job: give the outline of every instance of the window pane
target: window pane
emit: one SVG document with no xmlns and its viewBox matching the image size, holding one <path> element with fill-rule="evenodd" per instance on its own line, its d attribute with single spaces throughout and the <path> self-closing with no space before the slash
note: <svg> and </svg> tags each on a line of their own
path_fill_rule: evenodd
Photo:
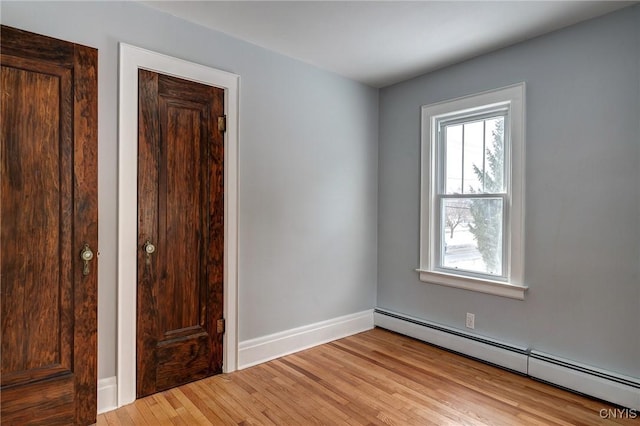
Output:
<svg viewBox="0 0 640 426">
<path fill-rule="evenodd" d="M 462 182 L 462 125 L 454 125 L 452 126 L 446 126 L 444 131 L 445 139 L 446 160 L 445 165 L 445 193 L 450 194 L 463 193 Z"/>
<path fill-rule="evenodd" d="M 484 193 L 500 193 L 505 191 L 503 178 L 504 174 L 504 117 L 496 117 L 485 121 L 485 162 Z"/>
<path fill-rule="evenodd" d="M 502 234 L 503 224 L 503 198 L 473 198 L 455 199 L 442 199 L 442 211 L 441 240 L 444 244 L 441 248 L 441 268 L 455 269 L 500 276 L 502 275 L 503 238 Z"/>
<path fill-rule="evenodd" d="M 481 178 L 482 178 L 484 170 L 484 121 L 478 121 L 464 124 L 463 129 L 464 138 L 463 143 L 463 171 L 464 175 L 463 180 L 463 193 L 480 193 L 484 192 Z"/>
</svg>

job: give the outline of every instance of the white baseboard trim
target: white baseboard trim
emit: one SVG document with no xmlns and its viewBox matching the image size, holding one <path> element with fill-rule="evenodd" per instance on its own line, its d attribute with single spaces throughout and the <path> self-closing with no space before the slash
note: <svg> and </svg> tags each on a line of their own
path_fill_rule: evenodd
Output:
<svg viewBox="0 0 640 426">
<path fill-rule="evenodd" d="M 640 410 L 640 380 L 579 363 L 552 355 L 533 350 L 530 353 L 528 373 L 531 377 L 547 382 L 610 402 L 628 408 Z"/>
<path fill-rule="evenodd" d="M 528 352 L 527 348 L 517 346 L 465 332 L 438 324 L 394 312 L 381 309 L 375 309 L 374 318 L 374 325 L 411 337 L 502 367 L 523 374 L 527 374 L 527 366 Z"/>
<path fill-rule="evenodd" d="M 374 328 L 373 309 L 352 314 L 328 320 L 245 341 L 239 342 L 238 361 L 238 368 L 243 369 L 302 350 Z"/>
<path fill-rule="evenodd" d="M 374 310 L 374 325 L 411 337 L 505 368 L 524 374 L 536 379 L 635 410 L 640 410 L 640 379 L 619 374 L 551 355 L 468 333 L 463 331 L 384 309 L 378 308 Z"/>
<path fill-rule="evenodd" d="M 98 380 L 97 397 L 97 413 L 100 414 L 118 408 L 117 401 L 117 382 L 116 375 L 112 377 L 103 378 Z"/>
</svg>

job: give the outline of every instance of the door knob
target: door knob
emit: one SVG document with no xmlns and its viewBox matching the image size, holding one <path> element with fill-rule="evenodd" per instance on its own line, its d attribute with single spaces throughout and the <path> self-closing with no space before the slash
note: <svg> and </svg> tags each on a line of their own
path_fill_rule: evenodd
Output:
<svg viewBox="0 0 640 426">
<path fill-rule="evenodd" d="M 90 261 L 94 258 L 94 254 L 87 243 L 85 243 L 83 248 L 80 254 L 81 259 L 84 263 L 83 270 L 83 275 L 88 275 L 90 271 L 89 270 L 89 261 Z"/>
<path fill-rule="evenodd" d="M 147 240 L 144 246 L 144 250 L 147 254 L 148 255 L 153 254 L 156 250 L 156 248 L 154 244 L 153 244 L 148 240 Z"/>
</svg>

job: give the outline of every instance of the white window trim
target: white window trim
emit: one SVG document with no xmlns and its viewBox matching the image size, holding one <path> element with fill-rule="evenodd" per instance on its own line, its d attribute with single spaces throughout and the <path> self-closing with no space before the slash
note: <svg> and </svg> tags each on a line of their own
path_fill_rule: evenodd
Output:
<svg viewBox="0 0 640 426">
<path fill-rule="evenodd" d="M 429 105 L 422 106 L 421 166 L 420 266 L 417 270 L 423 282 L 453 287 L 522 300 L 528 287 L 524 285 L 524 235 L 525 145 L 525 82 L 490 91 Z M 503 105 L 508 103 L 510 111 L 510 126 L 511 136 L 509 145 L 510 155 L 509 167 L 504 171 L 509 175 L 510 189 L 509 223 L 507 225 L 507 251 L 509 262 L 506 282 L 447 273 L 435 270 L 435 237 L 438 226 L 432 215 L 436 181 L 433 177 L 437 160 L 436 144 L 431 141 L 437 137 L 436 120 L 452 115 L 484 109 L 492 105 Z"/>
</svg>

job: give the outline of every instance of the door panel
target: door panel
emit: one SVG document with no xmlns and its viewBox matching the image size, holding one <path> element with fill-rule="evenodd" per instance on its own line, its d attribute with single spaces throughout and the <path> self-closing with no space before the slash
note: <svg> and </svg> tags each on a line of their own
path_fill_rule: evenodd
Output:
<svg viewBox="0 0 640 426">
<path fill-rule="evenodd" d="M 159 231 L 161 246 L 165 249 L 159 254 L 165 272 L 160 289 L 160 306 L 173 306 L 161 318 L 161 327 L 167 337 L 174 333 L 186 330 L 193 332 L 200 328 L 200 287 L 203 287 L 205 277 L 201 270 L 202 258 L 201 236 L 206 225 L 202 219 L 203 194 L 200 185 L 202 178 L 202 148 L 207 139 L 201 133 L 200 116 L 207 117 L 206 105 L 187 104 L 160 97 L 160 106 L 161 128 L 165 137 L 165 152 L 161 184 L 166 185 L 166 191 L 161 191 L 160 207 L 164 212 Z M 180 259 L 180 262 L 172 262 L 171 259 Z M 196 326 L 194 330 L 189 328 Z"/>
<path fill-rule="evenodd" d="M 71 370 L 69 343 L 72 331 L 71 323 L 61 324 L 64 316 L 58 307 L 69 311 L 69 304 L 60 304 L 60 300 L 69 300 L 72 281 L 63 275 L 71 269 L 69 254 L 71 250 L 70 224 L 63 219 L 71 214 L 70 167 L 71 141 L 68 127 L 60 129 L 58 125 L 62 110 L 71 111 L 71 98 L 61 99 L 62 79 L 69 85 L 70 70 L 57 69 L 57 76 L 10 67 L 14 62 L 7 60 L 2 67 L 2 87 L 11 90 L 2 97 L 3 125 L 3 159 L 7 160 L 2 176 L 3 186 L 2 232 L 3 249 L 2 264 L 3 294 L 2 303 L 3 323 L 7 333 L 3 335 L 2 348 L 8 351 L 2 358 L 2 386 L 18 383 L 31 376 L 47 377 L 50 367 L 57 373 Z M 51 256 L 32 256 L 35 247 Z M 43 214 L 25 216 L 24 212 L 47 212 Z"/>
<path fill-rule="evenodd" d="M 92 263 L 89 275 L 83 275 L 79 252 L 85 242 L 97 250 L 97 184 L 95 151 L 97 147 L 97 50 L 2 26 L 1 88 L 2 136 L 0 185 L 1 191 L 0 223 L 1 237 L 2 342 L 0 394 L 2 422 L 9 424 L 51 423 L 62 424 L 90 424 L 96 419 L 96 261 Z"/>
<path fill-rule="evenodd" d="M 224 114 L 224 90 L 143 70 L 139 70 L 138 215 L 139 256 L 138 260 L 137 367 L 137 395 L 142 396 L 221 372 L 222 362 L 222 333 L 216 330 L 216 321 L 222 318 L 223 211 L 224 207 L 223 180 L 223 133 L 217 129 L 217 117 Z M 147 241 L 157 247 L 151 255 L 145 251 Z"/>
</svg>

